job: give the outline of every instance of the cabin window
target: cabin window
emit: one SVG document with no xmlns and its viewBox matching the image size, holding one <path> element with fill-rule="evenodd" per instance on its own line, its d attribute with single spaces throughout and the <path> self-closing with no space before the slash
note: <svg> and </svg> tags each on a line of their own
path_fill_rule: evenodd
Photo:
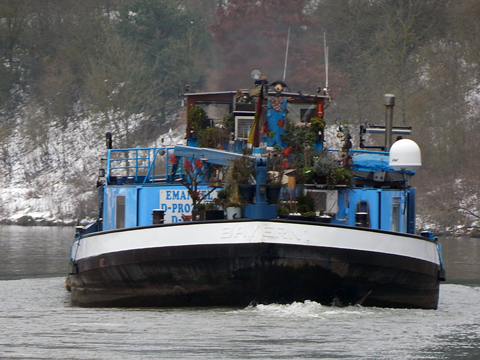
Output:
<svg viewBox="0 0 480 360">
<path fill-rule="evenodd" d="M 317 110 L 316 105 L 311 104 L 299 103 L 288 103 L 288 112 L 287 119 L 294 124 L 297 125 L 301 123 L 309 122 L 311 118 L 317 116 Z"/>
<path fill-rule="evenodd" d="M 207 116 L 214 121 L 215 124 L 222 120 L 224 116 L 229 114 L 230 112 L 230 108 L 231 108 L 230 104 L 221 104 L 215 103 L 217 104 L 209 104 L 209 105 L 206 111 L 207 111 Z"/>
<path fill-rule="evenodd" d="M 248 138 L 249 133 L 254 121 L 254 116 L 236 116 L 235 119 L 235 139 L 238 140 L 247 140 Z"/>
<path fill-rule="evenodd" d="M 400 199 L 398 198 L 393 198 L 392 203 L 392 226 L 391 230 L 397 232 L 401 231 L 400 230 Z"/>
<path fill-rule="evenodd" d="M 207 115 L 211 122 L 211 126 L 217 125 L 221 122 L 225 115 L 230 114 L 232 105 L 231 102 L 225 103 L 227 102 L 203 102 L 197 101 L 194 105 L 201 107 L 206 111 Z"/>
<path fill-rule="evenodd" d="M 125 222 L 126 202 L 126 198 L 125 196 L 117 195 L 116 198 L 116 207 L 115 224 L 115 228 L 118 229 L 125 228 Z"/>
</svg>

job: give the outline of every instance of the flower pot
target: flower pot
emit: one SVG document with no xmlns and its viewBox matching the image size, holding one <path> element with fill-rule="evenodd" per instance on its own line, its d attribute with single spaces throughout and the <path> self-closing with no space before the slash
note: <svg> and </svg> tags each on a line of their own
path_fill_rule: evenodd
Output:
<svg viewBox="0 0 480 360">
<path fill-rule="evenodd" d="M 273 185 L 271 184 L 266 186 L 266 192 L 267 202 L 271 204 L 275 204 L 278 203 L 279 200 L 282 187 L 282 185 Z"/>
<path fill-rule="evenodd" d="M 235 111 L 255 111 L 255 104 L 251 103 L 237 103 L 235 104 L 236 108 Z"/>
<path fill-rule="evenodd" d="M 227 219 L 238 219 L 242 217 L 242 208 L 240 207 L 227 207 L 226 209 L 226 213 Z"/>
<path fill-rule="evenodd" d="M 192 210 L 192 221 L 214 220 L 217 220 L 224 219 L 224 212 L 220 210 Z"/>
<path fill-rule="evenodd" d="M 319 184 L 327 184 L 327 177 L 325 176 L 320 176 L 316 175 L 315 177 L 314 175 L 313 181 L 314 183 Z"/>
<path fill-rule="evenodd" d="M 255 194 L 255 185 L 241 184 L 239 184 L 238 187 L 240 195 L 246 203 L 253 203 L 253 201 Z"/>
</svg>

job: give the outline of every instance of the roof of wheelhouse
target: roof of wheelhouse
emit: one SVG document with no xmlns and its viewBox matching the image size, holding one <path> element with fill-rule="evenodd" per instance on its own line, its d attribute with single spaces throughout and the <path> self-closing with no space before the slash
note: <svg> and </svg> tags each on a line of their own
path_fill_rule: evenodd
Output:
<svg viewBox="0 0 480 360">
<path fill-rule="evenodd" d="M 233 96 L 234 96 L 240 91 L 243 95 L 248 95 L 249 91 L 248 89 L 240 89 L 233 91 L 227 91 L 205 92 L 194 92 L 184 93 L 183 96 L 190 98 L 194 98 L 195 101 L 231 101 Z M 282 92 L 281 95 L 290 98 L 294 101 L 303 102 L 315 102 L 321 99 L 330 99 L 330 96 L 326 95 L 321 95 L 317 94 L 313 95 L 300 93 L 301 92 Z M 269 91 L 268 96 L 275 96 L 277 92 Z"/>
</svg>

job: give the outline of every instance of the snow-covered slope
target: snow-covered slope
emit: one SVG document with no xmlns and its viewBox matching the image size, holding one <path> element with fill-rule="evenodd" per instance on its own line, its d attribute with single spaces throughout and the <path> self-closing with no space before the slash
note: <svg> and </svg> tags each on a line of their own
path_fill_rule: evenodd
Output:
<svg viewBox="0 0 480 360">
<path fill-rule="evenodd" d="M 10 132 L 1 145 L 0 168 L 0 223 L 27 225 L 40 224 L 65 224 L 86 223 L 96 215 L 97 203 L 97 192 L 96 185 L 98 170 L 102 166 L 100 158 L 105 158 L 105 132 L 115 129 L 111 123 L 106 122 L 103 114 L 81 114 L 63 121 L 53 120 L 42 123 L 40 114 L 23 110 L 13 123 L 9 125 Z M 183 138 L 183 124 L 175 114 L 169 122 L 173 129 L 173 142 Z M 132 135 L 140 122 L 146 119 L 138 115 L 129 119 Z M 157 138 L 169 138 L 168 134 L 159 134 Z M 147 147 L 152 144 L 140 144 Z"/>
</svg>

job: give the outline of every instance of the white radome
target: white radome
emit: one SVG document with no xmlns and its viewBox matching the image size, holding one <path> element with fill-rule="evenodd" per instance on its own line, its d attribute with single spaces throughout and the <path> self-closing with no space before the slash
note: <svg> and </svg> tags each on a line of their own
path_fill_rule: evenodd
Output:
<svg viewBox="0 0 480 360">
<path fill-rule="evenodd" d="M 392 145 L 390 149 L 389 162 L 389 166 L 396 170 L 409 170 L 413 171 L 421 166 L 421 151 L 418 145 L 413 140 L 407 139 L 402 139 L 397 141 Z"/>
</svg>

